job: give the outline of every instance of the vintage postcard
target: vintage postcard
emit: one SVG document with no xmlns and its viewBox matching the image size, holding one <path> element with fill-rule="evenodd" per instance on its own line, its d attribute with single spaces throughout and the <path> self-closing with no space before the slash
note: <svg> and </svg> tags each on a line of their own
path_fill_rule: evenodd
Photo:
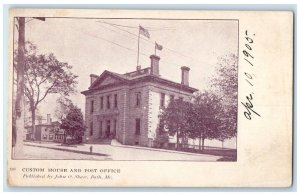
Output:
<svg viewBox="0 0 300 196">
<path fill-rule="evenodd" d="M 7 182 L 9 186 L 86 187 L 289 187 L 292 181 L 293 33 L 293 13 L 281 11 L 269 12 L 259 11 L 192 11 L 160 10 L 85 10 L 51 9 L 11 9 L 9 19 L 9 104 L 7 135 Z"/>
</svg>

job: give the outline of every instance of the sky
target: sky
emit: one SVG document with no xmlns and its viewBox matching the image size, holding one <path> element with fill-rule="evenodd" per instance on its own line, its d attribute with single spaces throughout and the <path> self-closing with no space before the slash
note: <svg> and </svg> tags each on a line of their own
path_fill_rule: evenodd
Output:
<svg viewBox="0 0 300 196">
<path fill-rule="evenodd" d="M 88 89 L 90 82 L 89 74 L 94 74 L 99 75 L 105 70 L 111 71 L 122 74 L 136 70 L 137 62 L 138 34 L 138 26 L 140 25 L 149 31 L 150 39 L 142 35 L 140 39 L 140 48 L 139 63 L 143 69 L 150 66 L 150 55 L 154 54 L 154 41 L 163 46 L 162 51 L 157 51 L 157 55 L 161 57 L 160 64 L 160 73 L 162 77 L 179 83 L 181 79 L 181 66 L 187 66 L 191 69 L 189 74 L 190 86 L 201 90 L 209 88 L 209 79 L 215 75 L 215 70 L 217 66 L 218 58 L 232 53 L 237 55 L 238 49 L 238 22 L 231 20 L 151 20 L 129 19 L 91 19 L 69 18 L 48 18 L 44 21 L 26 18 L 25 39 L 35 44 L 40 54 L 46 54 L 53 53 L 59 61 L 68 63 L 73 66 L 72 71 L 78 78 L 77 93 L 70 97 L 73 102 L 80 107 L 84 113 L 85 97 L 80 92 Z M 49 95 L 39 107 L 40 114 L 45 117 L 49 112 L 55 120 L 54 113 L 55 107 L 51 107 L 56 103 L 57 95 Z M 15 43 L 17 40 L 17 31 L 15 31 Z"/>
</svg>

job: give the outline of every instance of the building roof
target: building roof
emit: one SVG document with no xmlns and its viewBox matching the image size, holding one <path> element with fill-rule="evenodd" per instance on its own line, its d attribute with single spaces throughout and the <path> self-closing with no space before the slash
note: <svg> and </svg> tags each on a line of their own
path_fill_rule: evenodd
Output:
<svg viewBox="0 0 300 196">
<path fill-rule="evenodd" d="M 36 126 L 47 126 L 45 127 L 54 126 L 59 126 L 60 124 L 61 123 L 57 121 L 53 121 L 53 122 L 50 123 L 52 124 L 44 123 L 34 125 Z M 29 128 L 33 126 L 31 125 L 26 125 L 25 128 Z"/>
<path fill-rule="evenodd" d="M 122 84 L 128 84 L 128 85 L 140 82 L 148 81 L 161 84 L 166 85 L 180 89 L 182 91 L 192 93 L 198 90 L 198 89 L 179 83 L 171 81 L 172 80 L 165 79 L 160 76 L 155 75 L 151 74 L 151 69 L 152 68 L 149 67 L 135 71 L 123 74 L 121 74 L 105 70 L 101 75 L 97 77 L 97 78 L 86 91 L 80 92 L 85 95 L 86 95 L 97 90 L 114 86 Z M 99 84 L 108 76 L 110 76 L 119 80 L 120 82 L 118 83 L 105 85 L 99 87 Z"/>
</svg>

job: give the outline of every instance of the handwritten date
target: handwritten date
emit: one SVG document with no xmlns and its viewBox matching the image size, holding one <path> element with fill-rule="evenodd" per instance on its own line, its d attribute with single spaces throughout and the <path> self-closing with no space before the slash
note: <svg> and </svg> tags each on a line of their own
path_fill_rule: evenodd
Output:
<svg viewBox="0 0 300 196">
<path fill-rule="evenodd" d="M 253 54 L 254 44 L 254 38 L 255 34 L 249 35 L 249 33 L 247 29 L 245 32 L 245 47 L 243 51 L 244 59 L 245 61 L 248 65 L 249 71 L 245 72 L 244 73 L 245 80 L 251 89 L 251 91 L 254 91 L 255 81 L 255 75 L 253 74 L 251 69 L 255 66 L 254 60 L 255 58 Z M 254 114 L 260 117 L 262 116 L 258 113 L 258 112 L 254 110 L 254 103 L 253 105 L 254 99 L 254 92 L 253 92 L 246 96 L 246 101 L 242 102 L 241 102 L 245 109 L 244 114 L 245 118 L 249 120 L 253 119 L 252 118 L 252 114 Z"/>
<path fill-rule="evenodd" d="M 260 117 L 261 117 L 261 115 L 255 111 L 253 107 L 254 107 L 253 102 L 252 104 L 253 96 L 254 93 L 250 93 L 252 94 L 249 94 L 249 96 L 246 96 L 246 100 L 248 101 L 244 102 L 241 102 L 244 107 L 245 107 L 246 111 L 244 112 L 244 116 L 249 120 L 251 120 L 251 116 L 253 112 L 255 114 Z"/>
</svg>

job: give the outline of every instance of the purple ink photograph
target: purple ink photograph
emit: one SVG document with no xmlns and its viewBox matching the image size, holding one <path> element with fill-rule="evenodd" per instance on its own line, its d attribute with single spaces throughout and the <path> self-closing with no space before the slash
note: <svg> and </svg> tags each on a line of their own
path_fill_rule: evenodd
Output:
<svg viewBox="0 0 300 196">
<path fill-rule="evenodd" d="M 45 17 L 14 17 L 14 73 L 13 136 L 12 140 L 14 148 L 13 158 L 20 159 L 81 159 L 104 160 L 153 160 L 236 161 L 237 110 L 238 78 L 238 20 L 208 20 L 204 19 L 194 20 L 141 19 L 137 18 L 121 19 Z M 22 88 L 25 94 L 20 94 Z"/>
<path fill-rule="evenodd" d="M 9 20 L 9 101 L 7 136 L 8 183 L 13 186 L 37 186 L 164 187 L 228 187 L 269 186 L 276 187 L 289 186 L 291 182 L 292 152 L 292 110 L 293 16 L 291 12 L 218 11 L 133 10 L 11 9 Z"/>
</svg>

